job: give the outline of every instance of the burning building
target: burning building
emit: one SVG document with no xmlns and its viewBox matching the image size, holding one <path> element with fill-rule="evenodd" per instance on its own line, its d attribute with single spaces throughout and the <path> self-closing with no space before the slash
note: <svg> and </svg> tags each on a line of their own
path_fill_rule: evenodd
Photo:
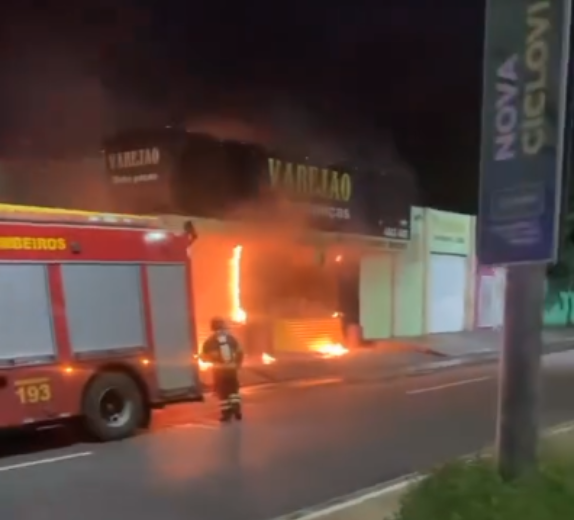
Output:
<svg viewBox="0 0 574 520">
<path fill-rule="evenodd" d="M 191 254 L 196 333 L 200 342 L 207 336 L 210 317 L 226 316 L 244 337 L 248 352 L 270 361 L 274 352 L 311 352 L 325 357 L 344 353 L 349 343 L 349 331 L 363 328 L 364 339 L 377 339 L 367 331 L 391 294 L 380 295 L 381 280 L 392 278 L 393 256 L 404 249 L 410 237 L 410 209 L 412 197 L 401 177 L 388 172 L 361 171 L 348 164 L 320 164 L 309 157 L 291 158 L 257 145 L 217 140 L 204 135 L 166 129 L 161 131 L 134 133 L 111 140 L 106 147 L 108 177 L 116 211 L 161 215 L 166 226 L 180 230 L 186 221 L 192 221 L 198 235 Z"/>
</svg>

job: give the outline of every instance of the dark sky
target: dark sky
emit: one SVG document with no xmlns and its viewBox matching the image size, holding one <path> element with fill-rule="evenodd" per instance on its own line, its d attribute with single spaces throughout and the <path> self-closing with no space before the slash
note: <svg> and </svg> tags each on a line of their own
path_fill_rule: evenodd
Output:
<svg viewBox="0 0 574 520">
<path fill-rule="evenodd" d="M 483 5 L 481 0 L 383 0 L 340 0 L 336 3 L 296 0 L 192 1 L 146 0 L 82 0 L 38 1 L 22 0 L 14 7 L 2 7 L 0 58 L 2 62 L 0 150 L 4 155 L 24 148 L 31 153 L 81 153 L 99 148 L 103 136 L 127 127 L 171 124 L 212 132 L 219 136 L 261 141 L 283 148 L 329 156 L 345 155 L 365 164 L 413 170 L 427 205 L 472 212 L 476 205 Z"/>
</svg>

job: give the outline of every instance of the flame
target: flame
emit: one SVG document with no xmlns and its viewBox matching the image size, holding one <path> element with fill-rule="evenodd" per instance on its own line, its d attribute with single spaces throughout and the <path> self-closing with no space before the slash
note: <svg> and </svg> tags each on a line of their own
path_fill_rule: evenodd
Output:
<svg viewBox="0 0 574 520">
<path fill-rule="evenodd" d="M 261 359 L 263 364 L 268 365 L 276 362 L 276 359 L 272 356 L 266 353 L 263 353 Z"/>
<path fill-rule="evenodd" d="M 198 359 L 198 364 L 200 371 L 205 371 L 209 370 L 212 366 L 212 363 L 204 361 L 200 359 Z"/>
<path fill-rule="evenodd" d="M 350 351 L 340 343 L 333 343 L 325 341 L 321 341 L 310 346 L 311 350 L 316 352 L 327 358 L 339 357 L 346 354 Z"/>
<path fill-rule="evenodd" d="M 238 245 L 233 248 L 233 255 L 230 262 L 230 283 L 231 309 L 231 321 L 238 323 L 245 323 L 247 316 L 241 305 L 241 266 L 242 246 Z"/>
</svg>

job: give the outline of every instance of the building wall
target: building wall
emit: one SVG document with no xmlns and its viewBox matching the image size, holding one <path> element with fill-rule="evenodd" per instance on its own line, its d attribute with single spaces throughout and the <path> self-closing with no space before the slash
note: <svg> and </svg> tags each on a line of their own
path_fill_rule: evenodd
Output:
<svg viewBox="0 0 574 520">
<path fill-rule="evenodd" d="M 475 317 L 474 328 L 478 329 L 483 328 L 502 327 L 504 322 L 505 285 L 506 277 L 506 269 L 502 267 L 494 268 L 483 266 L 477 266 L 475 281 L 476 293 L 475 302 Z M 574 292 L 571 281 L 567 279 L 547 279 L 545 287 L 545 295 L 543 311 L 543 325 L 550 327 L 570 327 L 574 325 Z"/>
<path fill-rule="evenodd" d="M 474 328 L 478 329 L 489 328 L 498 328 L 502 327 L 504 320 L 504 298 L 505 276 L 505 269 L 492 267 L 478 266 L 476 272 L 475 317 Z"/>
<path fill-rule="evenodd" d="M 426 208 L 414 207 L 411 212 L 411 239 L 405 250 L 386 255 L 366 255 L 362 262 L 361 279 L 361 323 L 364 339 L 382 339 L 393 336 L 398 337 L 416 336 L 433 332 L 434 323 L 439 317 L 459 313 L 458 330 L 470 330 L 474 327 L 475 301 L 475 265 L 474 258 L 475 238 L 475 219 L 471 216 L 440 211 Z M 447 262 L 453 263 L 459 275 L 459 288 L 453 292 L 452 279 L 447 276 L 437 280 L 436 264 L 441 262 L 441 257 L 446 269 Z"/>
<path fill-rule="evenodd" d="M 502 327 L 504 322 L 505 283 L 506 273 L 504 268 L 492 268 L 480 266 L 476 274 L 476 313 L 475 328 Z M 569 280 L 551 280 L 546 282 L 543 312 L 543 325 L 550 327 L 570 327 L 574 325 L 574 291 Z M 481 296 L 484 301 L 482 305 L 485 309 L 481 309 Z"/>
<path fill-rule="evenodd" d="M 363 339 L 368 340 L 375 340 L 388 338 L 392 336 L 393 306 L 393 255 L 386 253 L 365 254 L 360 261 L 360 280 L 359 295 L 360 321 Z"/>
<path fill-rule="evenodd" d="M 414 207 L 411 213 L 411 240 L 405 251 L 394 256 L 393 303 L 393 336 L 417 336 L 423 334 L 424 330 L 425 316 L 424 295 L 425 291 L 425 266 L 426 248 L 424 218 L 425 214 L 422 208 Z"/>
<path fill-rule="evenodd" d="M 477 224 L 476 217 L 471 216 L 470 224 L 469 245 L 469 253 L 467 265 L 467 277 L 468 281 L 467 286 L 465 313 L 465 330 L 473 330 L 475 325 L 477 310 L 477 289 L 476 276 L 478 265 L 476 254 L 476 226 Z"/>
</svg>

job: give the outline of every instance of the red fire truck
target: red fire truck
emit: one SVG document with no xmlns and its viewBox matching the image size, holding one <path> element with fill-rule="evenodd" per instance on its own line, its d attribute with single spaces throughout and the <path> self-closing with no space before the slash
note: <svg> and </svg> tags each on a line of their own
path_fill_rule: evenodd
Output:
<svg viewBox="0 0 574 520">
<path fill-rule="evenodd" d="M 195 352 L 196 348 L 190 291 L 189 250 L 195 234 L 183 231 L 180 235 L 157 228 L 155 219 L 123 215 L 101 215 L 93 213 L 0 205 L 0 428 L 43 425 L 78 418 L 95 438 L 104 441 L 127 437 L 149 424 L 152 409 L 174 402 L 203 400 Z"/>
</svg>

